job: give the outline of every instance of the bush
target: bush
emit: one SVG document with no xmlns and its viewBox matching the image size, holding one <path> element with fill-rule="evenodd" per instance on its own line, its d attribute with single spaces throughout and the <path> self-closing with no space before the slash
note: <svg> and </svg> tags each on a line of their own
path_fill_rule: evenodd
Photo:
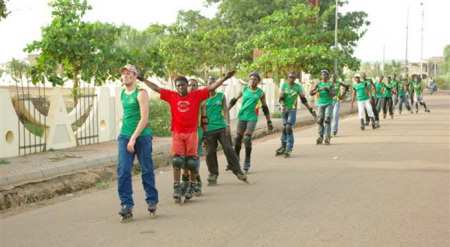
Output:
<svg viewBox="0 0 450 247">
<path fill-rule="evenodd" d="M 450 74 L 446 74 L 448 75 L 443 75 L 439 76 L 436 80 L 437 86 L 438 84 L 438 89 L 442 89 L 446 90 L 450 89 Z"/>
<path fill-rule="evenodd" d="M 154 136 L 164 137 L 171 136 L 170 126 L 171 126 L 170 110 L 167 103 L 158 99 L 151 99 L 149 103 L 149 122 Z"/>
</svg>

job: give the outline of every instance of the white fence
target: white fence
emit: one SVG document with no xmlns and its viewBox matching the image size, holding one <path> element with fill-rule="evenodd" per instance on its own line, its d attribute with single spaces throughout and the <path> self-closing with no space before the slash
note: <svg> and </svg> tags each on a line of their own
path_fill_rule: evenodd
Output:
<svg viewBox="0 0 450 247">
<path fill-rule="evenodd" d="M 75 109 L 83 114 L 83 109 L 86 109 L 81 100 L 76 104 L 71 112 L 68 112 L 64 99 L 63 88 L 53 88 L 48 90 L 49 109 L 45 125 L 44 135 L 46 146 L 46 150 L 53 149 L 60 149 L 74 147 L 77 145 L 77 134 L 96 125 L 98 129 L 98 142 L 104 142 L 115 140 L 120 130 L 122 117 L 122 109 L 120 101 L 120 83 L 107 83 L 107 86 L 96 87 L 95 92 L 96 96 L 90 107 L 90 111 L 84 119 L 82 124 L 74 130 L 73 125 L 77 118 L 74 114 Z M 20 121 L 13 104 L 14 93 L 9 87 L 0 87 L 0 115 L 2 119 L 0 123 L 0 158 L 19 156 L 19 138 L 21 129 L 26 130 L 25 126 Z M 277 101 L 279 93 L 278 86 L 274 83 L 272 79 L 264 79 L 261 88 L 265 91 L 267 103 L 271 111 L 277 111 L 278 105 Z M 245 82 L 236 78 L 232 78 L 225 83 L 219 90 L 225 93 L 228 101 L 239 94 Z M 230 112 L 231 119 L 236 118 L 241 104 L 237 104 Z M 165 88 L 174 89 L 170 83 L 163 83 L 156 78 L 151 78 Z M 36 111 L 33 103 L 29 103 L 24 111 Z M 159 98 L 159 95 L 147 88 L 151 98 Z M 28 143 L 22 143 L 22 145 L 33 145 L 33 138 L 29 138 Z M 305 90 L 307 90 L 310 84 L 304 84 Z M 94 116 L 95 111 L 99 114 Z M 27 132 L 28 135 L 35 135 Z"/>
</svg>

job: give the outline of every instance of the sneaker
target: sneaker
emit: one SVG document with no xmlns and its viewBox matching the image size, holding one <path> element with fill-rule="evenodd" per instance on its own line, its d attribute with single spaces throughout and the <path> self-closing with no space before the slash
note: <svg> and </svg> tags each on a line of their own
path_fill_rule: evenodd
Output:
<svg viewBox="0 0 450 247">
<path fill-rule="evenodd" d="M 248 183 L 247 176 L 244 174 L 240 172 L 236 174 L 236 176 L 239 180 L 244 182 L 247 183 Z"/>
<path fill-rule="evenodd" d="M 209 174 L 208 179 L 207 177 L 208 185 L 209 186 L 217 185 L 217 178 L 218 176 L 214 174 Z"/>
<path fill-rule="evenodd" d="M 318 137 L 316 140 L 316 144 L 318 145 L 322 144 L 323 140 L 323 137 Z"/>
<path fill-rule="evenodd" d="M 337 131 L 333 131 L 333 136 L 337 137 L 335 136 L 337 136 Z"/>
<path fill-rule="evenodd" d="M 284 157 L 287 158 L 289 158 L 291 156 L 292 150 L 286 150 L 284 153 Z"/>
<path fill-rule="evenodd" d="M 328 136 L 326 137 L 324 143 L 325 141 L 325 145 L 330 145 L 331 138 L 332 137 Z"/>
<path fill-rule="evenodd" d="M 251 161 L 245 161 L 243 167 L 243 168 L 246 174 L 247 173 L 248 173 L 249 170 L 251 165 L 250 162 Z"/>
<path fill-rule="evenodd" d="M 277 156 L 281 155 L 285 153 L 285 148 L 286 147 L 282 146 L 276 150 L 276 156 Z"/>
</svg>

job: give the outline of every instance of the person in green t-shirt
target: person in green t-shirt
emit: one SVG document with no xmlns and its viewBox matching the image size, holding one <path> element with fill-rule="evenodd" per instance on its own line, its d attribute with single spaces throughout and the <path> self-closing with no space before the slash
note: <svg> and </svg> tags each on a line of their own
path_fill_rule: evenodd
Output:
<svg viewBox="0 0 450 247">
<path fill-rule="evenodd" d="M 423 106 L 425 110 L 425 112 L 430 112 L 430 110 L 428 109 L 426 104 L 424 100 L 423 99 L 423 92 L 424 88 L 421 77 L 418 75 L 413 75 L 412 85 L 414 92 L 415 99 L 416 115 L 418 112 L 419 108 L 419 104 Z"/>
<path fill-rule="evenodd" d="M 384 89 L 385 91 L 384 84 L 384 76 L 380 76 L 378 80 L 374 83 L 373 88 L 374 86 L 374 91 L 375 107 L 374 114 L 376 115 L 378 115 L 378 119 L 376 119 L 378 127 L 379 125 L 379 113 L 381 112 L 384 101 Z M 378 113 L 376 114 L 375 114 L 375 110 Z"/>
<path fill-rule="evenodd" d="M 307 99 L 306 99 L 302 85 L 295 82 L 298 77 L 296 73 L 292 72 L 288 74 L 288 78 L 287 83 L 283 83 L 281 86 L 279 102 L 280 102 L 282 109 L 283 128 L 281 138 L 281 147 L 276 150 L 276 155 L 280 155 L 284 154 L 285 157 L 289 157 L 292 151 L 294 143 L 294 137 L 293 130 L 296 124 L 297 109 L 298 97 L 304 105 L 316 120 L 316 114 L 312 107 L 308 103 Z"/>
<path fill-rule="evenodd" d="M 333 134 L 333 136 L 336 136 L 338 132 L 340 111 L 340 101 L 344 98 L 347 93 L 349 89 L 349 85 L 347 85 L 337 80 L 337 79 L 336 75 L 332 75 L 332 80 L 333 84 L 336 94 L 333 99 L 333 108 L 332 119 L 331 130 Z M 344 88 L 344 91 L 342 91 L 342 88 Z"/>
<path fill-rule="evenodd" d="M 369 89 L 367 83 L 361 81 L 360 79 L 360 75 L 356 74 L 354 77 L 355 83 L 352 88 L 353 88 L 353 91 L 351 105 L 351 109 L 353 109 L 353 107 L 355 99 L 357 100 L 358 111 L 358 115 L 360 119 L 361 125 L 361 130 L 365 130 L 365 121 L 364 123 L 365 113 L 364 114 L 365 110 L 369 116 L 369 118 L 372 123 L 372 128 L 375 129 L 376 125 L 371 103 L 370 104 Z"/>
<path fill-rule="evenodd" d="M 397 75 L 395 73 L 392 78 L 393 86 L 394 86 L 393 103 L 393 109 L 395 112 L 395 109 L 397 106 L 399 102 L 399 98 L 398 93 L 401 82 L 397 79 Z"/>
<path fill-rule="evenodd" d="M 137 155 L 142 170 L 141 174 L 148 210 L 151 214 L 155 214 L 157 203 L 158 205 L 158 192 L 155 186 L 152 155 L 152 133 L 148 123 L 148 103 L 149 99 L 148 94 L 144 89 L 138 86 L 137 81 L 138 72 L 135 66 L 131 65 L 127 65 L 121 68 L 121 78 L 124 88 L 121 92 L 120 97 L 123 109 L 122 126 L 118 140 L 118 165 L 117 170 L 118 192 L 121 203 L 121 209 L 119 213 L 124 221 L 132 219 L 132 211 L 134 204 L 132 194 L 132 173 L 133 161 Z"/>
<path fill-rule="evenodd" d="M 317 95 L 316 105 L 317 105 L 319 113 L 318 118 L 318 128 L 319 136 L 316 141 L 316 144 L 321 145 L 324 140 L 326 145 L 329 145 L 331 140 L 331 122 L 333 106 L 333 98 L 336 93 L 333 84 L 329 80 L 329 74 L 328 70 L 322 70 L 320 73 L 321 77 L 321 81 L 312 87 L 310 94 L 312 96 Z"/>
<path fill-rule="evenodd" d="M 407 79 L 405 78 L 403 79 L 401 79 L 399 85 L 397 95 L 398 93 L 399 101 L 399 114 L 403 113 L 402 112 L 403 105 L 405 105 L 408 111 L 410 111 L 412 114 L 413 112 L 409 103 L 408 96 L 408 86 Z"/>
<path fill-rule="evenodd" d="M 241 146 L 243 141 L 245 148 L 244 171 L 247 173 L 250 168 L 252 145 L 252 136 L 258 120 L 258 110 L 257 108 L 259 101 L 262 105 L 262 109 L 267 121 L 267 125 L 270 132 L 274 129 L 270 117 L 270 113 L 268 108 L 263 90 L 258 87 L 258 85 L 261 81 L 261 76 L 255 72 L 249 75 L 249 80 L 248 85 L 244 86 L 242 90 L 237 97 L 230 100 L 230 110 L 235 105 L 238 99 L 242 98 L 242 104 L 238 114 L 238 120 L 237 133 L 235 143 L 235 150 L 238 156 L 240 155 Z"/>
<path fill-rule="evenodd" d="M 374 84 L 372 79 L 368 78 L 365 72 L 361 73 L 361 82 L 366 84 L 366 85 L 369 90 L 368 95 L 369 93 L 370 103 L 371 103 L 373 112 L 374 112 L 376 123 L 378 122 L 378 118 L 376 110 L 375 103 L 373 99 L 375 91 L 374 88 Z M 370 119 L 368 114 L 366 110 L 364 111 L 365 115 L 365 124 L 367 127 L 370 123 Z"/>
<path fill-rule="evenodd" d="M 206 117 L 206 122 L 204 122 L 203 127 L 205 136 L 204 141 L 206 148 L 206 161 L 209 173 L 208 181 L 208 185 L 213 185 L 217 184 L 217 179 L 219 175 L 217 153 L 218 143 L 220 143 L 228 163 L 227 168 L 233 172 L 239 180 L 247 182 L 247 176 L 242 171 L 239 162 L 239 158 L 234 150 L 231 142 L 230 123 L 229 112 L 225 95 L 221 92 L 216 92 L 215 90 L 210 92 L 209 97 L 204 104 L 204 113 Z M 213 83 L 217 80 L 211 76 L 208 80 L 208 85 Z"/>
<path fill-rule="evenodd" d="M 393 93 L 397 93 L 395 92 L 395 88 L 396 86 L 394 80 L 393 82 L 390 76 L 388 76 L 387 80 L 388 81 L 384 83 L 384 91 L 383 110 L 383 117 L 385 120 L 388 111 L 391 118 L 392 119 L 394 118 L 393 105 L 393 101 L 392 99 Z"/>
</svg>

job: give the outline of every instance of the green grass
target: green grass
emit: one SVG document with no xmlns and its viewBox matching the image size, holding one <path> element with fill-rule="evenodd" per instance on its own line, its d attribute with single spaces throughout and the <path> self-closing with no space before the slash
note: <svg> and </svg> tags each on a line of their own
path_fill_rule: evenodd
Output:
<svg viewBox="0 0 450 247">
<path fill-rule="evenodd" d="M 0 165 L 5 165 L 10 164 L 10 162 L 6 160 L 2 159 L 0 159 Z"/>
</svg>

